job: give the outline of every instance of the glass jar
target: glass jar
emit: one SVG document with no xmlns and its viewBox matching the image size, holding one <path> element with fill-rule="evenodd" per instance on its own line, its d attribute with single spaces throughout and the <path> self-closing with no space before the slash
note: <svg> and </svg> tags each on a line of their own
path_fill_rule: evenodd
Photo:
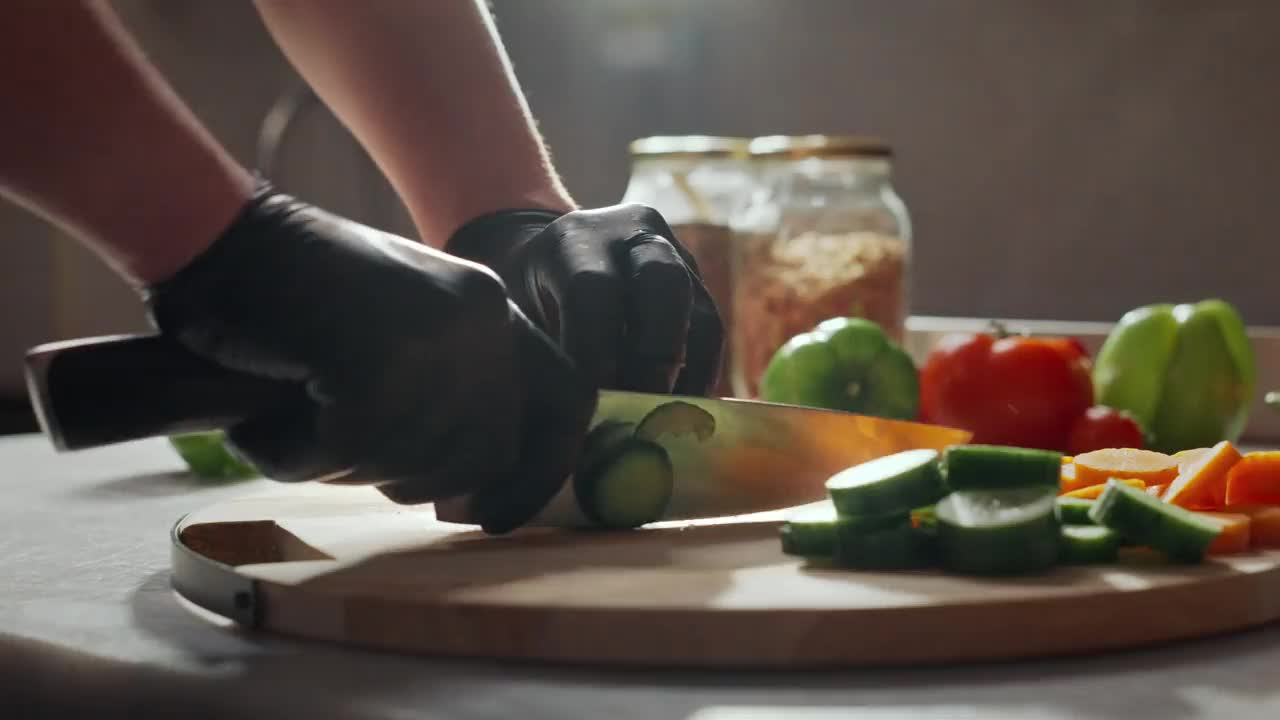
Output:
<svg viewBox="0 0 1280 720">
<path fill-rule="evenodd" d="M 733 324 L 733 303 L 729 218 L 748 198 L 751 185 L 746 138 L 703 136 L 656 136 L 636 140 L 630 146 L 632 171 L 622 202 L 647 204 L 662 213 L 678 239 L 694 257 L 703 280 L 719 310 L 728 336 Z M 720 396 L 731 396 L 730 370 L 732 366 L 730 344 L 726 342 L 719 384 L 711 393 Z"/>
<path fill-rule="evenodd" d="M 837 317 L 862 317 L 879 324 L 895 341 L 903 338 L 909 298 L 911 225 L 907 208 L 893 187 L 890 146 L 875 138 L 847 136 L 772 136 L 753 139 L 748 149 L 760 173 L 754 192 L 732 217 L 734 323 L 730 332 L 732 388 L 738 397 L 756 398 L 761 377 L 774 353 L 793 336 L 810 330 L 824 320 Z"/>
</svg>

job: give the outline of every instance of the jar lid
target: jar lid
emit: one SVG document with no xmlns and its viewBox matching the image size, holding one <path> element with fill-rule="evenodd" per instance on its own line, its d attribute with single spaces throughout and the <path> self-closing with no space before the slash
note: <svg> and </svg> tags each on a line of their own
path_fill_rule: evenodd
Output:
<svg viewBox="0 0 1280 720">
<path fill-rule="evenodd" d="M 636 139 L 629 146 L 630 154 L 634 157 L 647 157 L 651 158 L 666 157 L 747 157 L 749 141 L 747 138 L 723 136 L 687 135 L 685 136 L 653 136 Z"/>
<path fill-rule="evenodd" d="M 811 157 L 849 157 L 888 158 L 892 156 L 891 148 L 883 139 L 873 136 L 851 135 L 842 136 L 820 135 L 790 136 L 775 135 L 754 138 L 749 145 L 749 153 L 755 157 L 788 157 L 797 159 Z"/>
</svg>

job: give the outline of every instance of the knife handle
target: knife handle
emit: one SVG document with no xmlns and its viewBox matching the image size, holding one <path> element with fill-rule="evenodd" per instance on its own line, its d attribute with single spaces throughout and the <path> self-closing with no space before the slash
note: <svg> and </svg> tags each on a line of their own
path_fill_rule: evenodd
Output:
<svg viewBox="0 0 1280 720">
<path fill-rule="evenodd" d="M 261 378 L 229 370 L 190 352 L 169 338 L 158 335 L 120 335 L 49 343 L 30 349 L 25 356 L 25 375 L 30 398 L 43 431 L 60 451 L 78 450 L 151 437 L 220 429 L 299 397 L 301 384 Z"/>
</svg>

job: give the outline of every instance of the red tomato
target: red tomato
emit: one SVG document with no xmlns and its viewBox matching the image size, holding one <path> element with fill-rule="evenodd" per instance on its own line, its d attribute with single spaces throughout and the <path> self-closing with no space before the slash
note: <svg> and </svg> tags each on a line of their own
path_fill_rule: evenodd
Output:
<svg viewBox="0 0 1280 720">
<path fill-rule="evenodd" d="M 952 334 L 941 339 L 927 358 L 921 372 L 921 419 L 925 422 L 964 429 L 974 433 L 971 442 L 1065 451 L 1073 424 L 1093 403 L 1089 356 L 1075 338 L 996 337 L 990 334 Z"/>
<path fill-rule="evenodd" d="M 1144 445 L 1144 437 L 1142 429 L 1135 419 L 1127 412 L 1103 406 L 1092 406 L 1075 423 L 1069 437 L 1067 453 L 1071 455 L 1077 455 L 1099 449 L 1114 448 L 1133 448 L 1142 449 Z"/>
</svg>

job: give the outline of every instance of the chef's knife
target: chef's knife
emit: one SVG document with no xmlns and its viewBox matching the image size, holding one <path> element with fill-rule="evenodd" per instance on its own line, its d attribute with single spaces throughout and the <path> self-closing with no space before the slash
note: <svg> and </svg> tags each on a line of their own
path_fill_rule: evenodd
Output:
<svg viewBox="0 0 1280 720">
<path fill-rule="evenodd" d="M 675 490 L 664 519 L 671 520 L 756 513 L 809 503 L 825 498 L 825 481 L 837 471 L 867 460 L 907 449 L 943 447 L 969 441 L 969 433 L 949 428 L 845 413 L 752 401 L 604 391 L 599 396 L 596 421 L 608 418 L 637 422 L 657 406 L 678 400 L 699 406 L 714 418 L 714 431 L 704 440 L 690 434 L 663 437 L 676 474 Z M 256 378 L 229 371 L 199 357 L 164 336 L 126 335 L 51 343 L 31 349 L 25 358 L 28 388 L 42 428 L 58 450 L 69 451 L 152 437 L 222 428 L 290 401 L 305 391 L 301 384 Z M 570 525 L 583 523 L 569 481 L 533 524 Z M 443 520 L 468 523 L 463 502 L 438 503 L 437 516 Z"/>
</svg>

